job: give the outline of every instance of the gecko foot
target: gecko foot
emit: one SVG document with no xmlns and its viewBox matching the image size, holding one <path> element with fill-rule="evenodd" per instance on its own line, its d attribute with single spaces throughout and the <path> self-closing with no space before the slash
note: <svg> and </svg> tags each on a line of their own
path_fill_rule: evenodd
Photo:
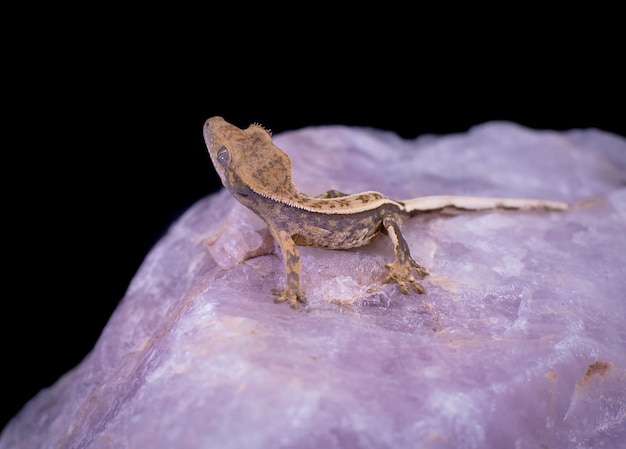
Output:
<svg viewBox="0 0 626 449">
<path fill-rule="evenodd" d="M 414 269 L 419 277 L 423 277 L 428 275 L 428 273 L 425 269 L 412 259 L 409 259 L 402 263 L 397 261 L 397 260 L 385 266 L 390 269 L 384 283 L 390 283 L 394 282 L 398 284 L 400 291 L 404 294 L 409 294 L 409 285 L 412 290 L 422 295 L 425 291 L 422 285 L 416 281 L 412 273 Z"/>
<path fill-rule="evenodd" d="M 272 294 L 276 296 L 274 299 L 274 303 L 279 303 L 287 301 L 292 309 L 299 309 L 299 303 L 306 304 L 306 299 L 304 295 L 301 291 L 295 292 L 288 291 L 288 289 L 280 289 L 276 288 L 272 290 Z"/>
</svg>

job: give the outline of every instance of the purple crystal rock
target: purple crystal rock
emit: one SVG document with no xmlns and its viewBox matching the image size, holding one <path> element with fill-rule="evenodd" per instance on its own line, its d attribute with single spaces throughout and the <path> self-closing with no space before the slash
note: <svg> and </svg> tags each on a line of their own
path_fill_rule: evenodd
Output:
<svg viewBox="0 0 626 449">
<path fill-rule="evenodd" d="M 292 157 L 295 184 L 306 194 L 317 195 L 332 188 L 350 193 L 374 189 L 398 200 L 436 194 L 546 198 L 576 204 L 570 212 L 502 211 L 424 214 L 404 221 L 403 231 L 415 259 L 432 274 L 422 281 L 427 294 L 402 296 L 395 285 L 380 283 L 393 256 L 392 245 L 384 235 L 367 246 L 345 252 L 302 247 L 303 287 L 310 304 L 300 312 L 272 302 L 271 289 L 281 285 L 285 273 L 262 222 L 224 191 L 201 200 L 187 211 L 148 255 L 91 353 L 74 369 L 32 399 L 5 428 L 0 437 L 0 448 L 482 448 L 626 448 L 626 140 L 595 129 L 560 132 L 530 130 L 508 122 L 489 122 L 463 134 L 403 140 L 390 132 L 337 126 L 302 129 L 277 135 L 274 141 Z"/>
</svg>

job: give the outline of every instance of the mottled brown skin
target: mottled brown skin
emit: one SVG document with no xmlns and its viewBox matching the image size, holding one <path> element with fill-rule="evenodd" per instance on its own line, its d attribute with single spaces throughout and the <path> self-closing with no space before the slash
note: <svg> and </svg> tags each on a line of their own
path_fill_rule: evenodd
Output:
<svg viewBox="0 0 626 449">
<path fill-rule="evenodd" d="M 335 249 L 347 249 L 365 245 L 381 232 L 389 236 L 394 246 L 395 260 L 386 266 L 390 269 L 384 282 L 397 282 L 402 293 L 408 294 L 410 289 L 418 293 L 424 293 L 424 289 L 412 274 L 423 278 L 428 272 L 414 260 L 400 229 L 401 220 L 415 211 L 437 210 L 446 207 L 474 210 L 496 208 L 541 208 L 561 210 L 567 209 L 567 204 L 545 200 L 440 196 L 424 197 L 403 201 L 394 201 L 377 192 L 366 192 L 350 195 L 332 190 L 317 197 L 310 197 L 298 192 L 291 178 L 291 159 L 273 144 L 270 132 L 259 125 L 254 124 L 243 130 L 228 123 L 220 117 L 212 117 L 204 125 L 204 136 L 211 159 L 224 185 L 236 199 L 263 219 L 281 250 L 286 274 L 284 288 L 274 290 L 277 302 L 287 302 L 294 308 L 307 301 L 300 285 L 301 263 L 298 245 Z"/>
</svg>

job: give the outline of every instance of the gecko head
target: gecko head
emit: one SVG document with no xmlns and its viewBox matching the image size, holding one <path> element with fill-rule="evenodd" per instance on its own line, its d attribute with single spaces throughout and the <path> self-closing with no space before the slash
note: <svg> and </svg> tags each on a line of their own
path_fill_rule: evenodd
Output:
<svg viewBox="0 0 626 449">
<path fill-rule="evenodd" d="M 205 123 L 203 132 L 206 145 L 213 164 L 224 186 L 234 193 L 242 193 L 251 190 L 266 196 L 272 196 L 276 192 L 291 186 L 291 162 L 288 156 L 273 144 L 270 131 L 258 124 L 253 124 L 245 129 L 241 129 L 227 122 L 221 117 L 216 116 L 208 119 Z"/>
</svg>

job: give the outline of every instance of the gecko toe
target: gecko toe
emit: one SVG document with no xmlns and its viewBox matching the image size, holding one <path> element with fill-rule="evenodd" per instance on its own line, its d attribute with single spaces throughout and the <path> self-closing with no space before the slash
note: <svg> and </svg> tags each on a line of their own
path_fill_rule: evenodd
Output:
<svg viewBox="0 0 626 449">
<path fill-rule="evenodd" d="M 422 266 L 413 260 L 412 259 L 411 264 L 412 268 L 415 269 L 415 270 L 417 274 L 420 278 L 423 277 L 428 276 L 429 274 Z"/>
<path fill-rule="evenodd" d="M 424 288 L 421 284 L 414 280 L 411 283 L 412 290 L 419 294 L 423 294 L 425 293 L 425 289 Z"/>
<path fill-rule="evenodd" d="M 307 300 L 302 293 L 298 294 L 293 294 L 284 289 L 273 288 L 271 293 L 275 296 L 272 302 L 277 303 L 288 302 L 290 307 L 293 309 L 298 309 L 300 304 L 306 304 Z"/>
<path fill-rule="evenodd" d="M 425 289 L 423 287 L 415 278 L 412 274 L 412 271 L 415 270 L 418 276 L 422 277 L 429 274 L 418 264 L 413 261 L 402 263 L 393 262 L 395 263 L 385 264 L 389 271 L 383 283 L 390 283 L 394 282 L 398 284 L 399 290 L 405 295 L 409 294 L 410 289 L 419 294 L 425 293 Z"/>
</svg>

